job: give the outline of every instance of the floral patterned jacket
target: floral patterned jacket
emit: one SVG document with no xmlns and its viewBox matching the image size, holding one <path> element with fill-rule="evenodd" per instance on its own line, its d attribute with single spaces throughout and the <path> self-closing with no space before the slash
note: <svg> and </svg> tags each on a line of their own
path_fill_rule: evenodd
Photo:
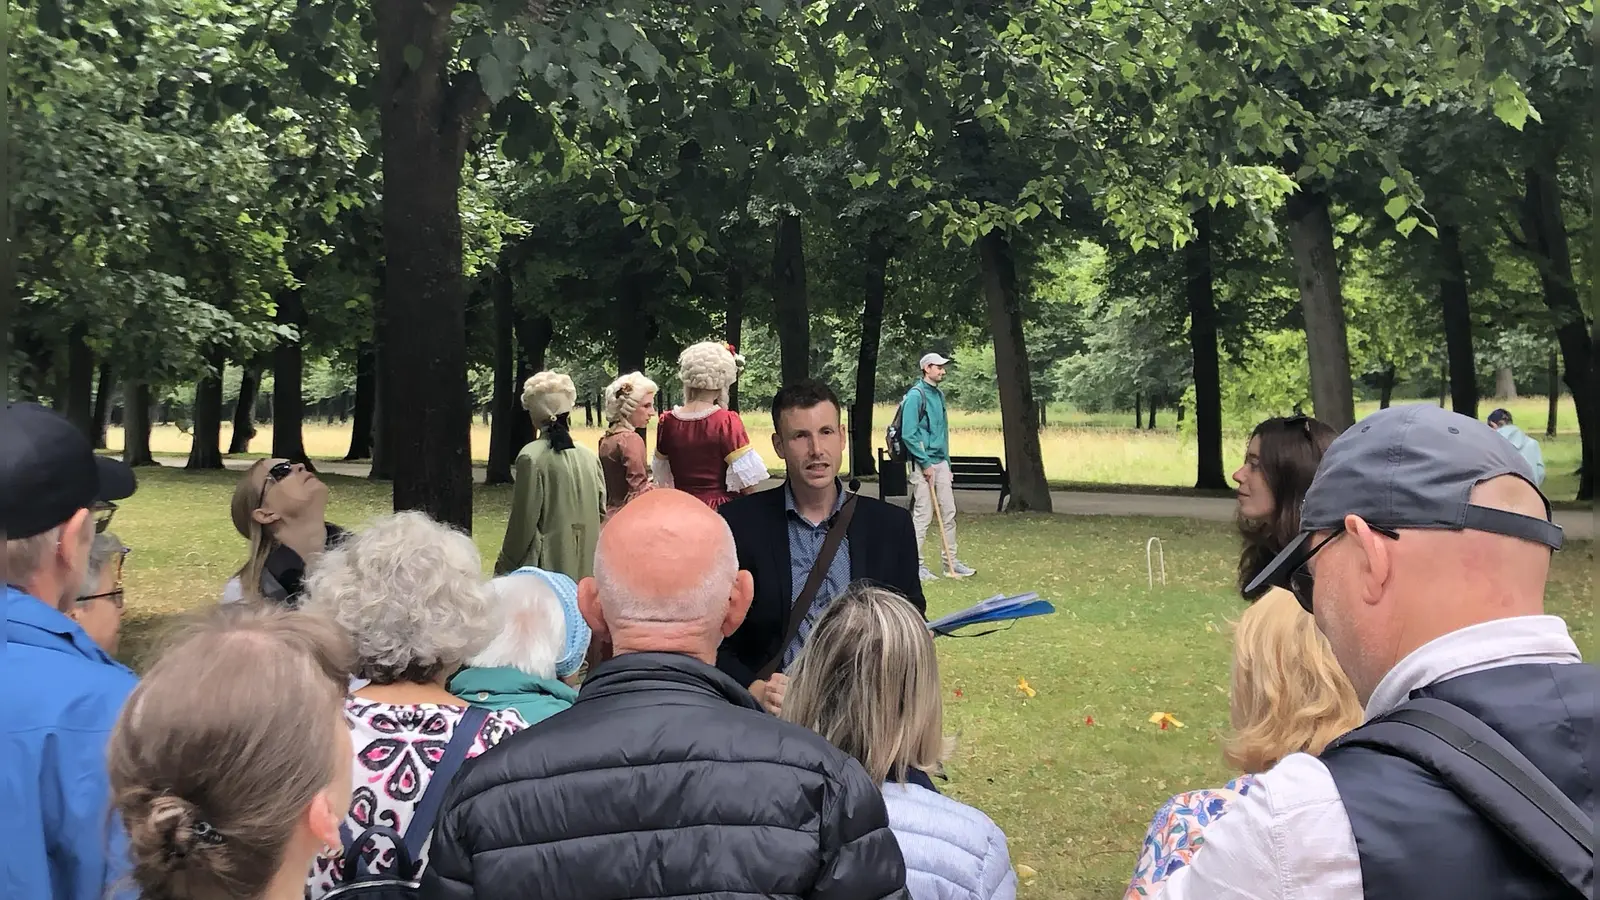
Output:
<svg viewBox="0 0 1600 900">
<path fill-rule="evenodd" d="M 1175 795 L 1158 809 L 1147 832 L 1142 850 L 1123 900 L 1138 900 L 1159 895 L 1161 883 L 1174 872 L 1189 863 L 1204 843 L 1204 829 L 1225 814 L 1236 798 L 1248 794 L 1259 782 L 1254 775 L 1245 775 L 1230 782 L 1221 789 L 1201 789 Z"/>
</svg>

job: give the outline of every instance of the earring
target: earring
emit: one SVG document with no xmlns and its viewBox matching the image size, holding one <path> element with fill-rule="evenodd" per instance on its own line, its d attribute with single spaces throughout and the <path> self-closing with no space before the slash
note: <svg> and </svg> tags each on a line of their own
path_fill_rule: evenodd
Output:
<svg viewBox="0 0 1600 900">
<path fill-rule="evenodd" d="M 323 849 L 318 855 L 319 858 L 325 860 L 335 860 L 342 856 L 343 850 L 342 846 L 325 845 Z"/>
</svg>

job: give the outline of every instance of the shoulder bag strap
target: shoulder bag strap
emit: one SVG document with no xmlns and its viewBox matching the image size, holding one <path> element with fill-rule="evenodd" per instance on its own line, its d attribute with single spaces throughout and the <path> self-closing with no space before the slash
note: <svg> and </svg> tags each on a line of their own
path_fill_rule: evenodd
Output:
<svg viewBox="0 0 1600 900">
<path fill-rule="evenodd" d="M 1594 873 L 1593 825 L 1591 819 L 1517 749 L 1481 720 L 1456 705 L 1434 698 L 1417 698 L 1336 741 L 1329 750 L 1344 746 L 1364 746 L 1408 760 L 1430 772 L 1549 871 L 1584 897 L 1589 897 Z M 1532 822 L 1548 822 L 1554 828 L 1533 826 Z"/>
<path fill-rule="evenodd" d="M 765 680 L 775 673 L 781 664 L 784 652 L 797 636 L 805 619 L 847 531 L 855 508 L 858 494 L 852 493 L 835 517 L 801 592 L 792 605 L 784 636 L 774 657 L 756 673 L 756 680 Z"/>
<path fill-rule="evenodd" d="M 459 722 L 434 771 L 428 786 L 414 811 L 405 834 L 405 845 L 413 860 L 419 860 L 424 845 L 433 828 L 449 785 L 463 764 L 470 749 L 475 742 L 489 714 L 487 709 L 469 706 Z"/>
</svg>

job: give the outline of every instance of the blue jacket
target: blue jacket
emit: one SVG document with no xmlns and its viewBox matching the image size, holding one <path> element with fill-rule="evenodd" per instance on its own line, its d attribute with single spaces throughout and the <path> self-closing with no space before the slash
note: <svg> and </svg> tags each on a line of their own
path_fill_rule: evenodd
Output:
<svg viewBox="0 0 1600 900">
<path fill-rule="evenodd" d="M 902 441 L 910 458 L 920 469 L 949 461 L 949 442 L 945 398 L 940 390 L 923 379 L 919 379 L 908 391 L 903 401 L 902 414 Z"/>
<path fill-rule="evenodd" d="M 907 887 L 913 900 L 1015 900 L 1018 882 L 1010 861 L 1006 838 L 1000 828 L 982 812 L 916 784 L 885 783 L 882 790 L 891 828 L 905 858 Z"/>
<path fill-rule="evenodd" d="M 1535 485 L 1542 485 L 1545 478 L 1545 467 L 1539 442 L 1528 435 L 1515 425 L 1507 424 L 1497 430 L 1529 463 L 1533 470 Z"/>
<path fill-rule="evenodd" d="M 133 672 L 112 659 L 71 619 L 19 589 L 5 587 L 5 642 L 0 662 L 0 786 L 0 897 L 34 900 L 101 900 L 126 871 L 125 836 L 111 824 L 105 751 L 110 732 L 137 679 Z"/>
</svg>

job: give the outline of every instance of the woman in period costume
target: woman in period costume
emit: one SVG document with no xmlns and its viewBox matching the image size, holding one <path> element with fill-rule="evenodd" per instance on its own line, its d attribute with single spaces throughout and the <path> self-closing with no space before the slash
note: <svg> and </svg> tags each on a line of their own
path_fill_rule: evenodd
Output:
<svg viewBox="0 0 1600 900">
<path fill-rule="evenodd" d="M 638 371 L 621 376 L 605 389 L 604 410 L 609 427 L 599 444 L 599 454 L 605 478 L 606 494 L 606 516 L 610 516 L 635 497 L 651 489 L 650 472 L 645 443 L 638 431 L 646 426 L 655 411 L 654 404 L 658 386 Z"/>
<path fill-rule="evenodd" d="M 494 571 L 500 575 L 528 566 L 563 574 L 576 581 L 593 575 L 594 551 L 605 506 L 604 477 L 597 454 L 585 447 L 575 446 L 570 433 L 569 415 L 576 402 L 576 389 L 570 377 L 554 372 L 540 372 L 526 381 L 521 402 L 533 421 L 537 438 L 522 449 L 515 462 L 515 486 L 507 531 Z"/>
<path fill-rule="evenodd" d="M 657 486 L 672 487 L 694 495 L 714 509 L 738 495 L 751 492 L 769 476 L 758 452 L 753 448 L 739 415 L 727 409 L 729 388 L 736 380 L 744 362 L 731 345 L 715 342 L 702 342 L 685 349 L 679 357 L 680 375 L 685 391 L 685 404 L 661 414 L 657 432 L 657 444 L 652 466 Z"/>
</svg>

